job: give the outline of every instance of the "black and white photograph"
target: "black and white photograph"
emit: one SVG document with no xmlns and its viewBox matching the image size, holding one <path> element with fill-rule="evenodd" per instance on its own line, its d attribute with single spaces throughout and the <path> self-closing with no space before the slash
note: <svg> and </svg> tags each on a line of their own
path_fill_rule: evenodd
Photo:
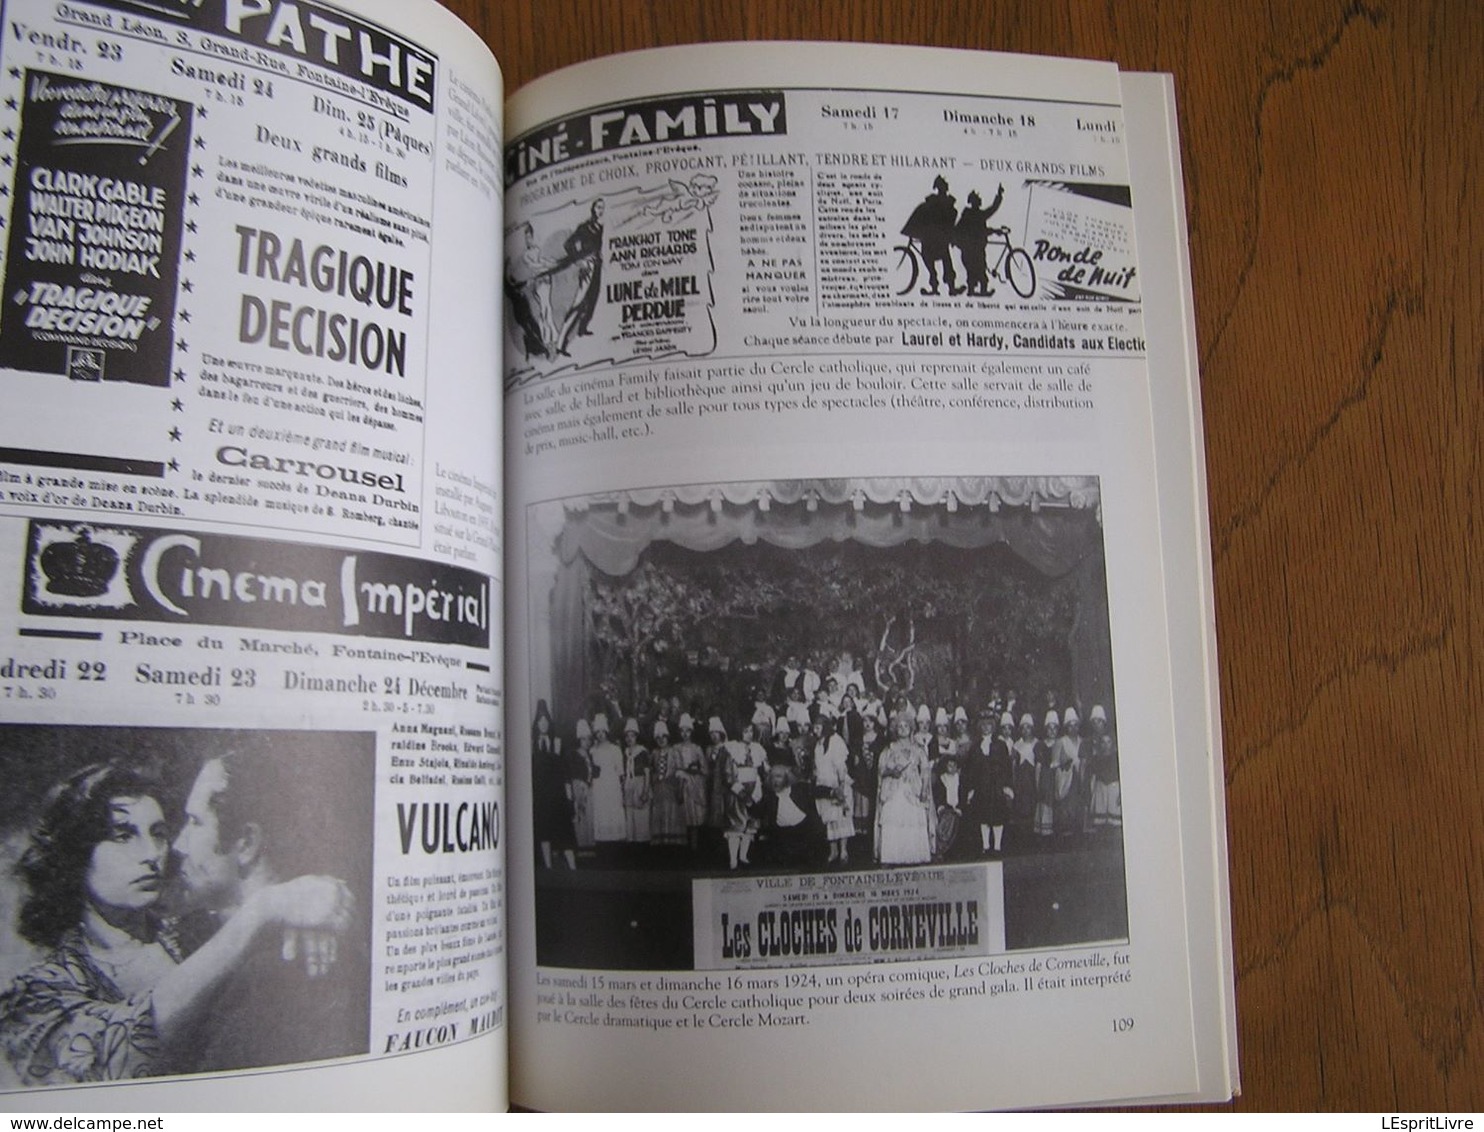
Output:
<svg viewBox="0 0 1484 1132">
<path fill-rule="evenodd" d="M 698 968 L 711 943 L 693 923 L 693 907 L 721 905 L 739 878 L 828 876 L 866 902 L 884 882 L 901 889 L 904 871 L 918 877 L 913 900 L 938 900 L 995 928 L 973 944 L 988 951 L 1116 940 L 1127 936 L 1119 761 L 1099 479 L 1068 477 L 938 477 L 760 481 L 635 489 L 536 504 L 529 513 L 533 702 L 528 710 L 539 961 L 550 966 L 656 969 Z M 967 884 L 1001 907 L 971 907 L 942 894 Z"/>
<path fill-rule="evenodd" d="M 0 1089 L 55 1086 L 287 1065 L 367 1053 L 369 1044 L 371 847 L 374 810 L 375 735 L 360 733 L 6 724 L 0 727 L 0 775 L 8 785 L 0 804 Z"/>
</svg>

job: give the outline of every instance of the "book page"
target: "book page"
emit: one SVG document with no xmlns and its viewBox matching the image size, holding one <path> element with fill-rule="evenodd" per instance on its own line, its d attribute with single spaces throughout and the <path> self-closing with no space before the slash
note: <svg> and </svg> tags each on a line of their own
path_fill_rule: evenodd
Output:
<svg viewBox="0 0 1484 1132">
<path fill-rule="evenodd" d="M 161 0 L 9 0 L 0 37 L 5 203 L 0 359 L 7 409 L 0 422 L 0 1062 L 9 1107 L 147 1109 L 505 1107 L 499 513 L 496 276 L 489 250 L 500 234 L 501 76 L 486 47 L 435 3 Z"/>
<path fill-rule="evenodd" d="M 1155 414 L 1118 72 L 1107 64 L 901 48 L 739 44 L 632 55 L 575 67 L 518 92 L 509 106 L 505 251 L 511 813 L 512 1097 L 524 1105 L 567 1108 L 961 1108 L 1047 1106 L 1198 1094 L 1213 1018 L 1194 1011 L 1187 918 L 1214 916 L 1211 850 L 1184 845 L 1164 564 L 1195 562 L 1191 538 L 1163 544 Z M 898 1044 L 932 1073 L 882 1073 Z M 1188 906 L 1185 867 L 1204 868 L 1201 908 Z"/>
<path fill-rule="evenodd" d="M 1216 661 L 1215 620 L 1200 391 L 1173 81 L 1170 76 L 1122 73 L 1121 80 L 1146 299 L 1145 324 L 1153 398 L 1166 585 L 1171 617 L 1172 673 L 1187 889 L 1192 905 L 1205 904 L 1208 913 L 1189 917 L 1192 984 L 1198 1017 L 1225 1018 L 1225 1027 L 1198 1027 L 1197 1040 L 1201 1043 L 1202 1099 L 1229 1100 L 1239 1079 L 1226 839 L 1222 739 Z"/>
</svg>

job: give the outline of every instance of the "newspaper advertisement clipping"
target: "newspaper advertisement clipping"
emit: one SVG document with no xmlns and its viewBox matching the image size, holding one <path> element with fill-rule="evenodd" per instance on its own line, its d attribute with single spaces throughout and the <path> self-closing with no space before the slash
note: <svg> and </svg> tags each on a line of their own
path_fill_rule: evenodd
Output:
<svg viewBox="0 0 1484 1132">
<path fill-rule="evenodd" d="M 494 367 L 494 350 L 438 354 L 437 318 L 468 319 L 475 298 L 432 300 L 440 280 L 434 232 L 498 242 L 498 94 L 405 35 L 329 4 L 18 0 L 5 6 L 0 74 L 8 219 L 0 294 L 0 379 L 10 406 L 0 430 L 0 685 L 0 1091 L 402 1055 L 468 1041 L 504 1027 L 503 755 L 495 396 L 476 393 Z"/>
</svg>

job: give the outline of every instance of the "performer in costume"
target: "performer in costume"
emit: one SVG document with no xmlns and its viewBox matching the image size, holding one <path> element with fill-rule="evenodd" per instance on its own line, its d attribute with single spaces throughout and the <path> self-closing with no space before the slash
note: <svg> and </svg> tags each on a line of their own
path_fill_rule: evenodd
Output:
<svg viewBox="0 0 1484 1132">
<path fill-rule="evenodd" d="M 750 724 L 743 728 L 741 740 L 721 743 L 722 759 L 721 777 L 724 785 L 724 834 L 728 849 L 729 868 L 734 869 L 750 863 L 749 855 L 756 824 L 751 809 L 761 799 L 763 778 L 767 771 L 766 753 L 756 741 L 754 728 Z M 714 734 L 723 728 L 719 719 L 713 718 L 710 725 Z"/>
<path fill-rule="evenodd" d="M 654 746 L 651 752 L 650 840 L 652 844 L 672 846 L 684 845 L 687 839 L 684 806 L 685 776 L 678 751 L 670 746 L 668 724 L 662 719 L 653 724 Z"/>
<path fill-rule="evenodd" d="M 592 767 L 590 757 L 592 742 L 591 727 L 585 719 L 578 719 L 575 729 L 575 742 L 565 758 L 564 763 L 572 799 L 574 831 L 578 850 L 591 850 L 595 844 L 594 827 L 591 798 Z"/>
<path fill-rule="evenodd" d="M 1014 791 L 1011 813 L 1012 847 L 1019 851 L 1032 844 L 1037 800 L 1037 755 L 1038 743 L 1035 736 L 1034 717 L 1028 712 L 1021 714 L 1018 736 L 1013 747 L 1013 763 L 1012 784 Z"/>
<path fill-rule="evenodd" d="M 930 823 L 931 818 L 928 756 L 925 742 L 919 742 L 913 735 L 913 717 L 902 711 L 893 720 L 894 739 L 880 757 L 877 795 L 876 854 L 880 864 L 909 864 L 927 862 L 931 858 Z"/>
<path fill-rule="evenodd" d="M 1047 711 L 1043 724 L 1042 736 L 1036 750 L 1037 778 L 1036 807 L 1034 813 L 1033 830 L 1039 837 L 1050 837 L 1055 831 L 1055 808 L 1058 798 L 1057 776 L 1054 764 L 1059 737 L 1060 724 L 1058 713 L 1052 708 Z"/>
<path fill-rule="evenodd" d="M 752 812 L 760 840 L 758 863 L 766 867 L 805 868 L 818 867 L 826 840 L 824 825 L 818 814 L 812 790 L 807 785 L 795 781 L 794 771 L 782 764 L 768 768 L 767 790 Z"/>
<path fill-rule="evenodd" d="M 576 838 L 571 790 L 566 766 L 561 754 L 560 741 L 552 735 L 552 720 L 546 702 L 543 698 L 539 702 L 532 728 L 532 742 L 534 823 L 542 867 L 552 868 L 554 852 L 560 853 L 568 868 L 576 868 Z"/>
<path fill-rule="evenodd" d="M 609 722 L 606 714 L 599 712 L 593 719 L 591 724 L 593 743 L 591 751 L 592 777 L 591 792 L 595 840 L 599 845 L 623 842 L 627 836 L 623 790 L 624 763 L 622 750 L 609 738 Z"/>
<path fill-rule="evenodd" d="M 853 816 L 853 786 L 848 769 L 848 747 L 837 731 L 834 718 L 822 717 L 814 723 L 814 754 L 815 788 L 818 812 L 825 825 L 830 846 L 828 862 L 845 864 L 848 860 L 848 840 L 855 832 Z"/>
<path fill-rule="evenodd" d="M 624 723 L 623 772 L 622 794 L 625 819 L 625 839 L 633 844 L 648 843 L 651 837 L 650 820 L 650 801 L 651 755 L 638 741 L 639 731 L 637 721 L 631 717 Z"/>
<path fill-rule="evenodd" d="M 705 751 L 693 740 L 694 722 L 690 713 L 681 713 L 678 719 L 679 742 L 674 750 L 681 780 L 681 809 L 689 848 L 693 858 L 700 849 L 701 830 L 705 826 L 707 809 L 707 771 L 708 763 Z"/>
<path fill-rule="evenodd" d="M 962 773 L 959 755 L 950 752 L 940 760 L 932 774 L 932 790 L 935 815 L 934 834 L 934 860 L 958 860 L 968 853 L 973 844 L 970 823 L 964 820 L 969 790 L 968 778 Z"/>
<path fill-rule="evenodd" d="M 1087 739 L 1093 750 L 1089 763 L 1090 797 L 1089 824 L 1094 831 L 1122 827 L 1120 774 L 1116 742 L 1108 726 L 1105 712 L 1101 705 L 1094 705 L 1089 715 L 1090 734 Z"/>
<path fill-rule="evenodd" d="M 1081 834 L 1084 830 L 1087 808 L 1086 792 L 1087 788 L 1086 769 L 1083 763 L 1079 716 L 1075 708 L 1068 705 L 1063 715 L 1062 732 L 1053 756 L 1057 782 L 1054 822 L 1057 834 L 1068 837 Z"/>
</svg>

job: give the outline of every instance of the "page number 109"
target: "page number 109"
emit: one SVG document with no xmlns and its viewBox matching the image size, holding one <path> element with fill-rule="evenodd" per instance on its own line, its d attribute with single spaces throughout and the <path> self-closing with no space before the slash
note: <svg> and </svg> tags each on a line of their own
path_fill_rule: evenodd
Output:
<svg viewBox="0 0 1484 1132">
<path fill-rule="evenodd" d="M 1111 1022 L 1112 1032 L 1116 1034 L 1121 1034 L 1131 1031 L 1134 1027 L 1134 1019 L 1131 1017 L 1114 1018 Z"/>
</svg>

